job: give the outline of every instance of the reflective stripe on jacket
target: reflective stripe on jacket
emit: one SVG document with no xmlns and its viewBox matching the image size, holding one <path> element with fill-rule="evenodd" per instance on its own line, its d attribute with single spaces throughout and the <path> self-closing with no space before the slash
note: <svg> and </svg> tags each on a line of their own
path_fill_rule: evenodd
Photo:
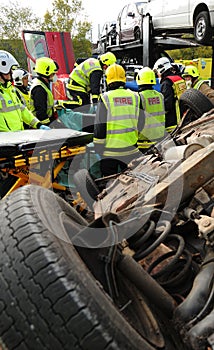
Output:
<svg viewBox="0 0 214 350">
<path fill-rule="evenodd" d="M 153 144 L 159 139 L 163 138 L 165 133 L 165 115 L 164 102 L 164 98 L 162 94 L 155 90 L 146 90 L 139 92 L 142 103 L 143 108 L 145 111 L 145 123 L 144 127 L 142 131 L 139 135 L 138 146 L 144 149 L 144 143 L 146 148 L 150 147 Z"/>
<path fill-rule="evenodd" d="M 207 81 L 200 78 L 194 83 L 196 84 L 192 87 L 197 90 L 198 90 L 209 99 L 212 103 L 214 106 L 214 89 L 210 87 L 208 82 Z"/>
<path fill-rule="evenodd" d="M 17 94 L 21 101 L 26 107 L 30 109 L 30 97 L 29 93 L 25 93 L 22 91 L 17 87 L 15 87 L 17 92 Z"/>
<path fill-rule="evenodd" d="M 98 70 L 102 71 L 102 69 L 100 65 L 99 60 L 94 58 L 89 58 L 83 62 L 73 69 L 69 76 L 69 80 L 66 86 L 67 89 L 74 89 L 77 91 L 89 92 L 90 90 L 90 76 L 93 71 Z M 79 85 L 73 84 L 72 84 L 72 81 L 76 82 Z"/>
<path fill-rule="evenodd" d="M 129 90 L 122 89 L 118 89 L 109 91 L 100 96 L 107 110 L 106 136 L 106 140 L 100 140 L 94 139 L 94 142 L 100 143 L 105 142 L 105 148 L 103 154 L 105 156 L 124 156 L 134 154 L 139 152 L 137 146 L 138 135 L 138 131 L 137 127 L 138 125 L 139 111 L 140 99 L 139 95 Z"/>
<path fill-rule="evenodd" d="M 54 100 L 52 92 L 40 79 L 34 78 L 30 89 L 29 96 L 29 106 L 30 112 L 31 110 L 33 114 L 36 115 L 36 111 L 34 105 L 34 100 L 32 99 L 31 92 L 35 86 L 40 86 L 46 91 L 47 95 L 47 112 L 46 114 L 50 117 L 41 121 L 43 122 L 41 123 L 45 124 L 49 123 L 53 113 L 54 104 Z"/>
<path fill-rule="evenodd" d="M 197 90 L 199 90 L 202 84 L 206 83 L 203 79 L 199 79 L 194 85 L 193 88 Z"/>
<path fill-rule="evenodd" d="M 23 122 L 34 128 L 35 128 L 39 121 L 21 102 L 18 97 L 15 89 L 10 82 L 8 83 L 6 88 L 0 84 L 0 131 L 18 131 L 24 129 Z"/>
<path fill-rule="evenodd" d="M 167 128 L 167 131 L 171 133 L 179 123 L 181 118 L 180 113 L 179 103 L 179 99 L 183 92 L 186 91 L 187 87 L 186 86 L 185 80 L 178 75 L 173 75 L 175 76 L 167 76 L 167 80 L 168 78 L 173 84 L 172 86 L 174 91 L 175 103 L 176 115 L 177 121 L 177 125 L 174 125 Z"/>
</svg>

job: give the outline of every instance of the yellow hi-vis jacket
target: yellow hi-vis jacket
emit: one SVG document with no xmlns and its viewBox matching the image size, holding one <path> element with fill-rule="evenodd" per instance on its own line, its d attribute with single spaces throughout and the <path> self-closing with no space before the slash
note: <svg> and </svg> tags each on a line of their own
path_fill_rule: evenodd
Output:
<svg viewBox="0 0 214 350">
<path fill-rule="evenodd" d="M 23 122 L 31 127 L 36 128 L 39 121 L 21 102 L 18 97 L 15 89 L 13 85 L 9 82 L 6 87 L 0 83 L 0 132 L 17 131 L 24 130 Z"/>
<path fill-rule="evenodd" d="M 23 104 L 28 108 L 30 109 L 30 97 L 29 92 L 27 93 L 25 93 L 19 89 L 20 88 L 16 86 L 15 88 L 18 96 Z"/>
<path fill-rule="evenodd" d="M 165 118 L 164 99 L 163 94 L 155 90 L 150 89 L 139 92 L 140 97 L 142 102 L 142 106 L 145 112 L 145 124 L 143 130 L 139 133 L 138 147 L 147 149 L 152 145 L 158 140 L 164 137 L 165 133 Z"/>
<path fill-rule="evenodd" d="M 194 83 L 194 85 L 192 87 L 197 90 L 198 90 L 204 95 L 214 104 L 214 89 L 210 87 L 207 81 L 202 79 L 203 78 L 198 78 Z"/>
<path fill-rule="evenodd" d="M 138 94 L 130 90 L 120 89 L 121 88 L 109 91 L 101 95 L 101 98 L 107 110 L 106 133 L 105 138 L 101 139 L 95 136 L 93 141 L 95 145 L 104 145 L 104 149 L 103 154 L 105 156 L 112 157 L 133 155 L 139 152 L 137 145 L 138 137 L 138 124 L 139 112 L 140 98 Z"/>
<path fill-rule="evenodd" d="M 199 90 L 201 86 L 201 85 L 205 83 L 205 81 L 201 79 L 197 79 L 199 80 L 194 84 L 193 88 L 197 90 Z"/>
<path fill-rule="evenodd" d="M 31 90 L 32 92 L 33 88 L 39 85 L 43 87 L 47 94 L 47 115 L 50 117 L 43 120 L 42 121 L 43 124 L 47 124 L 51 122 L 50 118 L 51 118 L 53 114 L 54 102 L 54 98 L 52 92 L 40 79 L 36 78 L 34 78 L 32 84 L 30 88 L 29 97 L 29 106 L 30 112 L 31 110 L 33 114 L 36 115 L 36 111 L 34 106 L 34 102 L 31 95 Z"/>
<path fill-rule="evenodd" d="M 90 84 L 90 76 L 93 71 L 98 70 L 102 71 L 102 69 L 99 60 L 94 58 L 89 58 L 84 61 L 75 67 L 69 76 L 69 80 L 66 86 L 67 89 L 71 89 L 87 93 L 91 91 Z M 72 84 L 73 81 L 77 83 L 79 85 L 73 84 Z"/>
<path fill-rule="evenodd" d="M 180 113 L 179 103 L 179 99 L 183 92 L 187 90 L 186 84 L 184 79 L 177 75 L 173 76 L 167 76 L 167 79 L 171 80 L 173 84 L 172 86 L 174 91 L 175 102 L 176 116 L 177 120 L 177 124 L 176 125 L 172 125 L 166 128 L 166 131 L 170 133 L 176 128 L 179 123 L 181 118 Z"/>
</svg>

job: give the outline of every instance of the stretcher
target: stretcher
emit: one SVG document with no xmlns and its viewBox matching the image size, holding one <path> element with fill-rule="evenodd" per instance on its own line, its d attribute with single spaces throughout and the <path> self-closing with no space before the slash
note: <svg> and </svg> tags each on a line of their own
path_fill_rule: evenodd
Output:
<svg viewBox="0 0 214 350">
<path fill-rule="evenodd" d="M 15 132 L 0 133 L 0 194 L 2 199 L 18 188 L 28 184 L 35 184 L 46 188 L 50 188 L 62 191 L 66 191 L 66 186 L 61 184 L 57 180 L 57 176 L 62 170 L 66 162 L 72 162 L 75 156 L 86 153 L 86 145 L 93 141 L 93 134 L 69 129 L 53 129 L 49 130 L 27 130 Z"/>
</svg>

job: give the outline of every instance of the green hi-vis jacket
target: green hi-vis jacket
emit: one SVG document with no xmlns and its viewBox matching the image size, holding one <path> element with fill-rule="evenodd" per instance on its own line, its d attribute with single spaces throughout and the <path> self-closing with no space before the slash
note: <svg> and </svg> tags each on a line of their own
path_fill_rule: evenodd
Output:
<svg viewBox="0 0 214 350">
<path fill-rule="evenodd" d="M 71 72 L 69 76 L 69 80 L 66 86 L 69 89 L 73 89 L 73 87 L 76 91 L 89 92 L 90 90 L 90 76 L 93 71 L 98 70 L 102 71 L 102 69 L 100 65 L 99 60 L 94 58 L 89 58 L 80 64 Z M 78 85 L 73 85 L 71 81 L 75 81 Z"/>
<path fill-rule="evenodd" d="M 43 122 L 41 123 L 46 124 L 50 123 L 50 118 L 52 117 L 53 113 L 54 103 L 54 99 L 52 91 L 39 79 L 38 78 L 34 78 L 31 86 L 29 95 L 30 97 L 29 102 L 29 106 L 30 112 L 31 110 L 33 114 L 36 115 L 35 107 L 34 106 L 34 102 L 31 95 L 31 90 L 32 92 L 33 88 L 39 85 L 43 87 L 47 94 L 47 115 L 50 117 L 41 121 Z"/>
<path fill-rule="evenodd" d="M 30 97 L 29 92 L 27 93 L 25 93 L 19 89 L 20 88 L 16 86 L 16 88 L 15 86 L 16 92 L 22 103 L 28 108 L 30 108 Z"/>
<path fill-rule="evenodd" d="M 105 126 L 106 130 L 105 134 L 105 138 L 94 137 L 94 144 L 102 145 L 103 143 L 104 147 L 103 155 L 111 157 L 118 156 L 125 156 L 134 154 L 139 152 L 137 147 L 138 135 L 138 122 L 140 110 L 140 98 L 138 94 L 133 92 L 129 90 L 121 89 L 115 89 L 107 92 L 100 96 L 107 110 L 107 118 Z"/>
<path fill-rule="evenodd" d="M 164 99 L 163 95 L 159 92 L 151 89 L 152 90 L 146 90 L 139 92 L 140 97 L 142 102 L 142 106 L 145 112 L 145 124 L 143 129 L 139 135 L 138 146 L 141 148 L 148 148 L 158 140 L 164 137 L 165 133 L 165 116 Z"/>
<path fill-rule="evenodd" d="M 173 84 L 172 86 L 174 91 L 175 103 L 176 117 L 177 121 L 176 125 L 172 125 L 167 128 L 166 127 L 167 132 L 171 133 L 176 127 L 179 123 L 181 119 L 179 104 L 179 100 L 181 95 L 187 90 L 185 80 L 178 75 L 174 75 L 176 76 L 167 76 L 167 79 L 171 80 Z"/>
<path fill-rule="evenodd" d="M 6 132 L 11 131 L 15 131 L 24 130 L 23 122 L 35 129 L 39 121 L 23 104 L 22 104 L 17 95 L 14 87 L 9 81 L 6 87 L 0 83 L 0 131 Z"/>
</svg>

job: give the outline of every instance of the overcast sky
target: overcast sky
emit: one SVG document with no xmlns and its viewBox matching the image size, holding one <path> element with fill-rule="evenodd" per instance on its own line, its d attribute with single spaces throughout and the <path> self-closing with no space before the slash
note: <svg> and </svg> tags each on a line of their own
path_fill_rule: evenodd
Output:
<svg viewBox="0 0 214 350">
<path fill-rule="evenodd" d="M 107 21 L 117 20 L 116 19 L 119 12 L 124 6 L 127 2 L 131 2 L 134 0 L 110 0 L 106 1 L 102 0 L 82 0 L 82 3 L 85 10 L 85 14 L 88 15 L 88 21 L 92 23 L 93 29 L 92 27 L 93 33 L 93 42 L 97 35 L 99 26 L 100 24 L 100 31 L 102 28 L 104 23 Z M 19 0 L 19 4 L 22 6 L 27 6 L 32 8 L 35 13 L 40 16 L 43 16 L 45 12 L 49 9 L 52 3 L 52 0 L 36 0 L 32 1 L 26 0 Z M 5 0 L 0 0 L 0 4 L 5 5 Z"/>
</svg>

